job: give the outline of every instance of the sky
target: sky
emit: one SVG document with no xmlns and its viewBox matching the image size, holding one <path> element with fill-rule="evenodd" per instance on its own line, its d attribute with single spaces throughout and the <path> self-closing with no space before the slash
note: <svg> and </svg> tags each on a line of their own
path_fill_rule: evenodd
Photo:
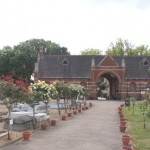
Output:
<svg viewBox="0 0 150 150">
<path fill-rule="evenodd" d="M 19 44 L 21 42 L 35 38 L 47 40 L 51 40 L 51 41 L 66 47 L 67 47 L 69 52 L 76 55 L 80 54 L 80 51 L 85 49 L 92 48 L 98 49 L 104 51 L 109 47 L 111 42 L 115 42 L 119 38 L 125 39 L 132 43 L 134 46 L 138 46 L 142 44 L 150 46 L 150 0 L 0 0 L 0 49 L 7 45 L 12 46 Z"/>
</svg>

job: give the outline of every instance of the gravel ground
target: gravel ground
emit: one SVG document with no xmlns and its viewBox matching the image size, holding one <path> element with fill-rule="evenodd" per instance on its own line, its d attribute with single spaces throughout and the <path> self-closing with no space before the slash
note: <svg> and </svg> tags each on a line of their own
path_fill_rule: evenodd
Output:
<svg viewBox="0 0 150 150">
<path fill-rule="evenodd" d="M 92 101 L 93 105 L 93 107 L 89 108 L 89 110 L 82 111 L 82 112 L 72 116 L 71 118 L 67 118 L 67 120 L 65 121 L 60 121 L 60 117 L 59 120 L 56 126 L 50 126 L 49 125 L 48 130 L 44 131 L 43 130 L 39 130 L 33 133 L 29 141 L 25 141 L 22 139 L 12 144 L 8 144 L 7 146 L 3 147 L 1 147 L 1 150 L 13 150 L 11 149 L 20 150 L 39 150 L 43 149 L 60 150 L 92 150 L 90 149 L 99 150 L 120 150 L 121 145 L 122 145 L 121 141 L 121 137 L 122 133 L 120 133 L 119 128 L 119 123 L 118 112 L 117 107 L 124 102 L 116 101 Z"/>
</svg>

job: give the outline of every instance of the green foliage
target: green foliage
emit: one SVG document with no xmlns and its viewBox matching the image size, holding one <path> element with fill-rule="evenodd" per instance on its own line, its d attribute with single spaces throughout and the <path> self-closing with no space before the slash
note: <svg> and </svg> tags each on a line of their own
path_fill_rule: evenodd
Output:
<svg viewBox="0 0 150 150">
<path fill-rule="evenodd" d="M 68 55 L 70 54 L 67 49 L 66 47 L 60 47 L 60 45 L 52 42 L 50 41 L 46 41 L 42 39 L 30 39 L 32 40 L 28 40 L 17 45 L 12 48 L 8 46 L 4 47 L 0 52 L 0 75 L 7 75 L 11 72 L 13 71 L 16 73 L 15 76 L 16 79 L 21 76 L 25 79 L 30 82 L 30 78 L 34 70 L 34 66 L 36 61 L 37 61 L 37 58 L 40 47 L 43 47 L 45 50 L 45 54 L 54 55 Z"/>
<path fill-rule="evenodd" d="M 57 81 L 53 83 L 58 93 L 59 97 L 59 98 L 64 97 L 68 99 L 71 98 L 71 99 L 75 98 L 76 100 L 77 96 L 81 95 L 86 96 L 88 95 L 88 90 L 84 87 L 82 85 L 76 84 L 72 84 L 66 83 L 59 81 Z"/>
<path fill-rule="evenodd" d="M 94 49 L 90 48 L 92 49 L 86 49 L 80 52 L 82 56 L 83 55 L 98 55 L 103 54 L 101 53 L 103 52 L 98 49 Z"/>
<path fill-rule="evenodd" d="M 150 118 L 150 104 L 147 108 L 146 112 L 146 116 Z"/>
<path fill-rule="evenodd" d="M 27 97 L 26 95 L 27 89 L 26 89 L 28 84 L 27 84 L 22 80 L 15 80 L 12 78 L 13 74 L 12 75 L 6 76 L 1 76 L 0 79 L 1 79 L 0 82 L 0 98 L 4 103 L 8 109 L 9 111 L 9 116 L 10 114 L 10 110 L 11 112 L 12 105 L 18 102 L 25 102 Z"/>
<path fill-rule="evenodd" d="M 148 46 L 146 45 L 142 45 L 138 46 L 134 49 L 132 50 L 133 52 L 132 56 L 150 56 L 150 50 Z"/>
<path fill-rule="evenodd" d="M 76 96 L 83 95 L 84 95 L 83 86 L 82 86 L 78 84 L 70 84 L 69 87 L 71 91 L 71 97 L 76 99 L 78 97 Z"/>
<path fill-rule="evenodd" d="M 70 91 L 68 85 L 66 83 L 59 81 L 57 81 L 53 83 L 55 88 L 56 88 L 56 89 L 58 93 L 58 97 L 60 98 L 65 97 L 66 99 L 69 95 Z"/>
<path fill-rule="evenodd" d="M 13 50 L 11 49 L 13 48 L 8 47 L 4 47 L 0 52 L 0 75 L 4 75 L 2 74 L 6 75 L 7 74 L 8 75 L 11 71 L 12 73 L 13 68 L 12 70 L 12 64 L 14 59 L 13 59 L 15 56 L 15 54 Z"/>
<path fill-rule="evenodd" d="M 144 95 L 144 100 L 145 100 L 149 101 L 150 99 L 150 93 L 148 93 Z"/>
<path fill-rule="evenodd" d="M 104 78 L 102 76 L 99 80 L 98 85 L 99 89 L 98 94 L 98 96 L 102 96 L 101 97 L 105 96 L 105 92 L 107 84 L 106 83 L 105 81 L 104 83 Z"/>
<path fill-rule="evenodd" d="M 132 140 L 132 144 L 134 147 L 134 149 L 139 150 L 149 150 L 150 148 L 149 140 L 150 138 L 150 118 L 147 117 L 146 120 L 147 125 L 147 129 L 145 130 L 143 127 L 143 118 L 141 114 L 141 110 L 140 110 L 138 105 L 136 103 L 135 108 L 135 113 L 134 117 L 132 114 L 132 110 L 129 110 L 127 107 L 123 107 L 124 115 L 125 113 L 125 118 L 127 118 L 127 124 L 128 132 L 130 133 Z"/>
<path fill-rule="evenodd" d="M 121 56 L 125 55 L 130 56 L 150 56 L 150 50 L 147 45 L 145 46 L 146 45 L 141 45 L 134 48 L 132 44 L 127 40 L 124 40 L 120 38 L 118 38 L 115 43 L 112 42 L 106 52 L 107 55 L 117 56 Z"/>
<path fill-rule="evenodd" d="M 136 102 L 136 98 L 134 97 L 130 97 L 129 100 L 131 102 L 132 108 L 132 113 L 134 116 L 134 109 Z"/>
<path fill-rule="evenodd" d="M 119 56 L 123 56 L 126 52 L 131 51 L 132 45 L 126 40 L 124 40 L 120 38 L 118 39 L 117 40 L 115 43 L 111 43 L 109 48 L 107 49 L 106 54 L 110 55 Z"/>
<path fill-rule="evenodd" d="M 2 81 L 0 84 L 0 91 L 1 95 L 0 96 L 3 101 L 7 103 L 7 99 L 8 97 L 12 100 L 10 102 L 12 105 L 15 101 L 16 102 L 20 100 L 21 97 L 22 99 L 22 93 L 20 92 L 22 89 L 23 88 L 13 83 L 9 83 L 6 81 Z"/>
<path fill-rule="evenodd" d="M 58 94 L 56 89 L 54 85 L 52 84 L 48 84 L 44 82 L 46 81 L 41 81 L 39 79 L 37 83 L 31 83 L 28 89 L 29 89 L 29 92 L 31 96 L 32 96 L 34 100 L 45 101 L 45 100 L 49 101 L 50 99 L 54 97 Z"/>
<path fill-rule="evenodd" d="M 143 101 L 138 102 L 138 107 L 140 108 L 141 112 L 144 112 L 145 113 L 148 107 L 149 103 L 147 100 L 143 100 Z"/>
<path fill-rule="evenodd" d="M 145 128 L 146 130 L 146 121 L 145 117 L 146 111 L 148 107 L 149 103 L 147 100 L 144 100 L 140 102 L 139 101 L 138 105 L 142 113 L 143 117 L 144 130 Z"/>
<path fill-rule="evenodd" d="M 44 50 L 45 48 L 45 53 L 49 55 L 68 55 L 70 54 L 67 49 L 66 47 L 60 47 L 60 45 L 50 41 L 46 41 L 43 39 L 30 39 L 32 40 L 28 40 L 24 42 L 22 42 L 18 45 L 13 47 L 15 48 L 14 49 L 18 51 L 18 49 L 20 53 L 20 51 L 23 52 L 29 52 L 33 55 L 31 56 L 37 56 L 38 53 L 40 48 L 43 47 Z"/>
</svg>

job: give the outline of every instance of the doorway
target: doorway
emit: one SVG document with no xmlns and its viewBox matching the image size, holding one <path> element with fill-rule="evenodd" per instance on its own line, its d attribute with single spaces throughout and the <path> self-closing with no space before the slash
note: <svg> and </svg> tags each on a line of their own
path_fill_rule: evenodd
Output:
<svg viewBox="0 0 150 150">
<path fill-rule="evenodd" d="M 117 77 L 116 78 L 115 74 L 108 72 L 106 73 L 104 73 L 100 75 L 97 81 L 97 96 L 99 97 L 103 97 L 107 99 L 118 100 L 122 99 L 121 98 L 119 91 L 120 91 L 119 88 L 119 81 Z"/>
</svg>

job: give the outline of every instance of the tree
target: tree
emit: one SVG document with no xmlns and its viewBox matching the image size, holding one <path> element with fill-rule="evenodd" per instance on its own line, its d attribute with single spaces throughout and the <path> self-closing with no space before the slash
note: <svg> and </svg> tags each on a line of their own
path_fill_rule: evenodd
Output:
<svg viewBox="0 0 150 150">
<path fill-rule="evenodd" d="M 134 50 L 133 48 L 133 52 L 132 56 L 150 56 L 150 50 L 147 44 L 146 46 L 144 45 L 139 45 L 141 46 L 137 46 Z"/>
<path fill-rule="evenodd" d="M 133 46 L 131 45 L 132 44 L 127 41 L 129 40 L 124 40 L 120 38 L 118 39 L 117 40 L 114 44 L 113 42 L 111 43 L 109 48 L 107 49 L 106 53 L 107 55 L 122 56 L 126 54 L 127 52 L 127 54 L 131 52 L 129 51 L 131 51 Z"/>
<path fill-rule="evenodd" d="M 8 46 L 5 46 L 0 52 L 0 75 L 8 75 L 11 71 L 12 73 L 12 65 L 13 59 L 15 56 L 15 54 L 12 48 Z"/>
<path fill-rule="evenodd" d="M 103 93 L 104 89 L 105 91 L 107 86 L 106 82 L 105 82 L 103 77 L 102 76 L 99 80 L 98 85 L 99 89 L 98 92 L 98 96 L 104 97 L 102 96 L 106 95 Z"/>
<path fill-rule="evenodd" d="M 120 38 L 114 43 L 112 42 L 106 52 L 107 55 L 117 56 L 121 56 L 125 55 L 130 56 L 150 56 L 150 52 L 148 46 L 142 45 L 138 46 L 134 48 L 132 44 L 127 40 L 124 40 Z"/>
<path fill-rule="evenodd" d="M 17 79 L 18 77 L 22 76 L 25 80 L 30 81 L 31 76 L 34 70 L 34 65 L 37 60 L 37 58 L 40 47 L 43 47 L 45 50 L 45 54 L 48 55 L 68 55 L 70 54 L 67 49 L 66 47 L 60 47 L 60 45 L 52 42 L 50 41 L 46 41 L 43 39 L 30 39 L 32 40 L 28 40 L 17 45 L 12 48 L 8 46 L 4 47 L 0 52 L 0 75 L 7 75 L 11 72 L 13 71 L 17 74 L 13 77 Z"/>
<path fill-rule="evenodd" d="M 37 59 L 37 56 L 32 54 L 30 50 L 28 49 L 27 49 L 24 51 L 22 51 L 16 50 L 7 46 L 8 47 L 4 47 L 0 52 L 0 75 L 7 75 L 11 73 L 11 72 L 15 72 L 15 75 L 12 77 L 15 79 L 19 78 L 20 76 L 24 78 L 25 80 L 30 81 L 31 74 L 32 74 L 34 69 L 34 65 Z M 28 50 L 28 55 L 27 53 Z"/>
<path fill-rule="evenodd" d="M 15 50 L 23 51 L 27 51 L 28 53 L 29 49 L 31 53 L 32 51 L 32 55 L 36 55 L 37 57 L 37 53 L 39 52 L 40 47 L 44 47 L 42 48 L 45 49 L 45 54 L 52 55 L 68 55 L 70 54 L 67 49 L 66 47 L 60 47 L 60 45 L 50 41 L 46 41 L 43 39 L 30 39 L 32 40 L 28 40 L 24 42 L 21 42 L 19 45 L 15 46 L 14 47 Z"/>
<path fill-rule="evenodd" d="M 28 85 L 22 80 L 15 80 L 12 78 L 13 74 L 12 74 L 8 76 L 0 76 L 0 98 L 1 98 L 3 102 L 6 106 L 8 110 L 8 118 L 7 122 L 8 126 L 8 140 L 12 139 L 10 137 L 9 130 L 10 132 L 10 125 L 11 113 L 12 105 L 18 102 L 24 102 L 26 98 L 27 87 Z"/>
<path fill-rule="evenodd" d="M 98 49 L 88 48 L 90 49 L 86 49 L 80 52 L 82 56 L 83 55 L 99 55 L 103 52 Z"/>
</svg>

